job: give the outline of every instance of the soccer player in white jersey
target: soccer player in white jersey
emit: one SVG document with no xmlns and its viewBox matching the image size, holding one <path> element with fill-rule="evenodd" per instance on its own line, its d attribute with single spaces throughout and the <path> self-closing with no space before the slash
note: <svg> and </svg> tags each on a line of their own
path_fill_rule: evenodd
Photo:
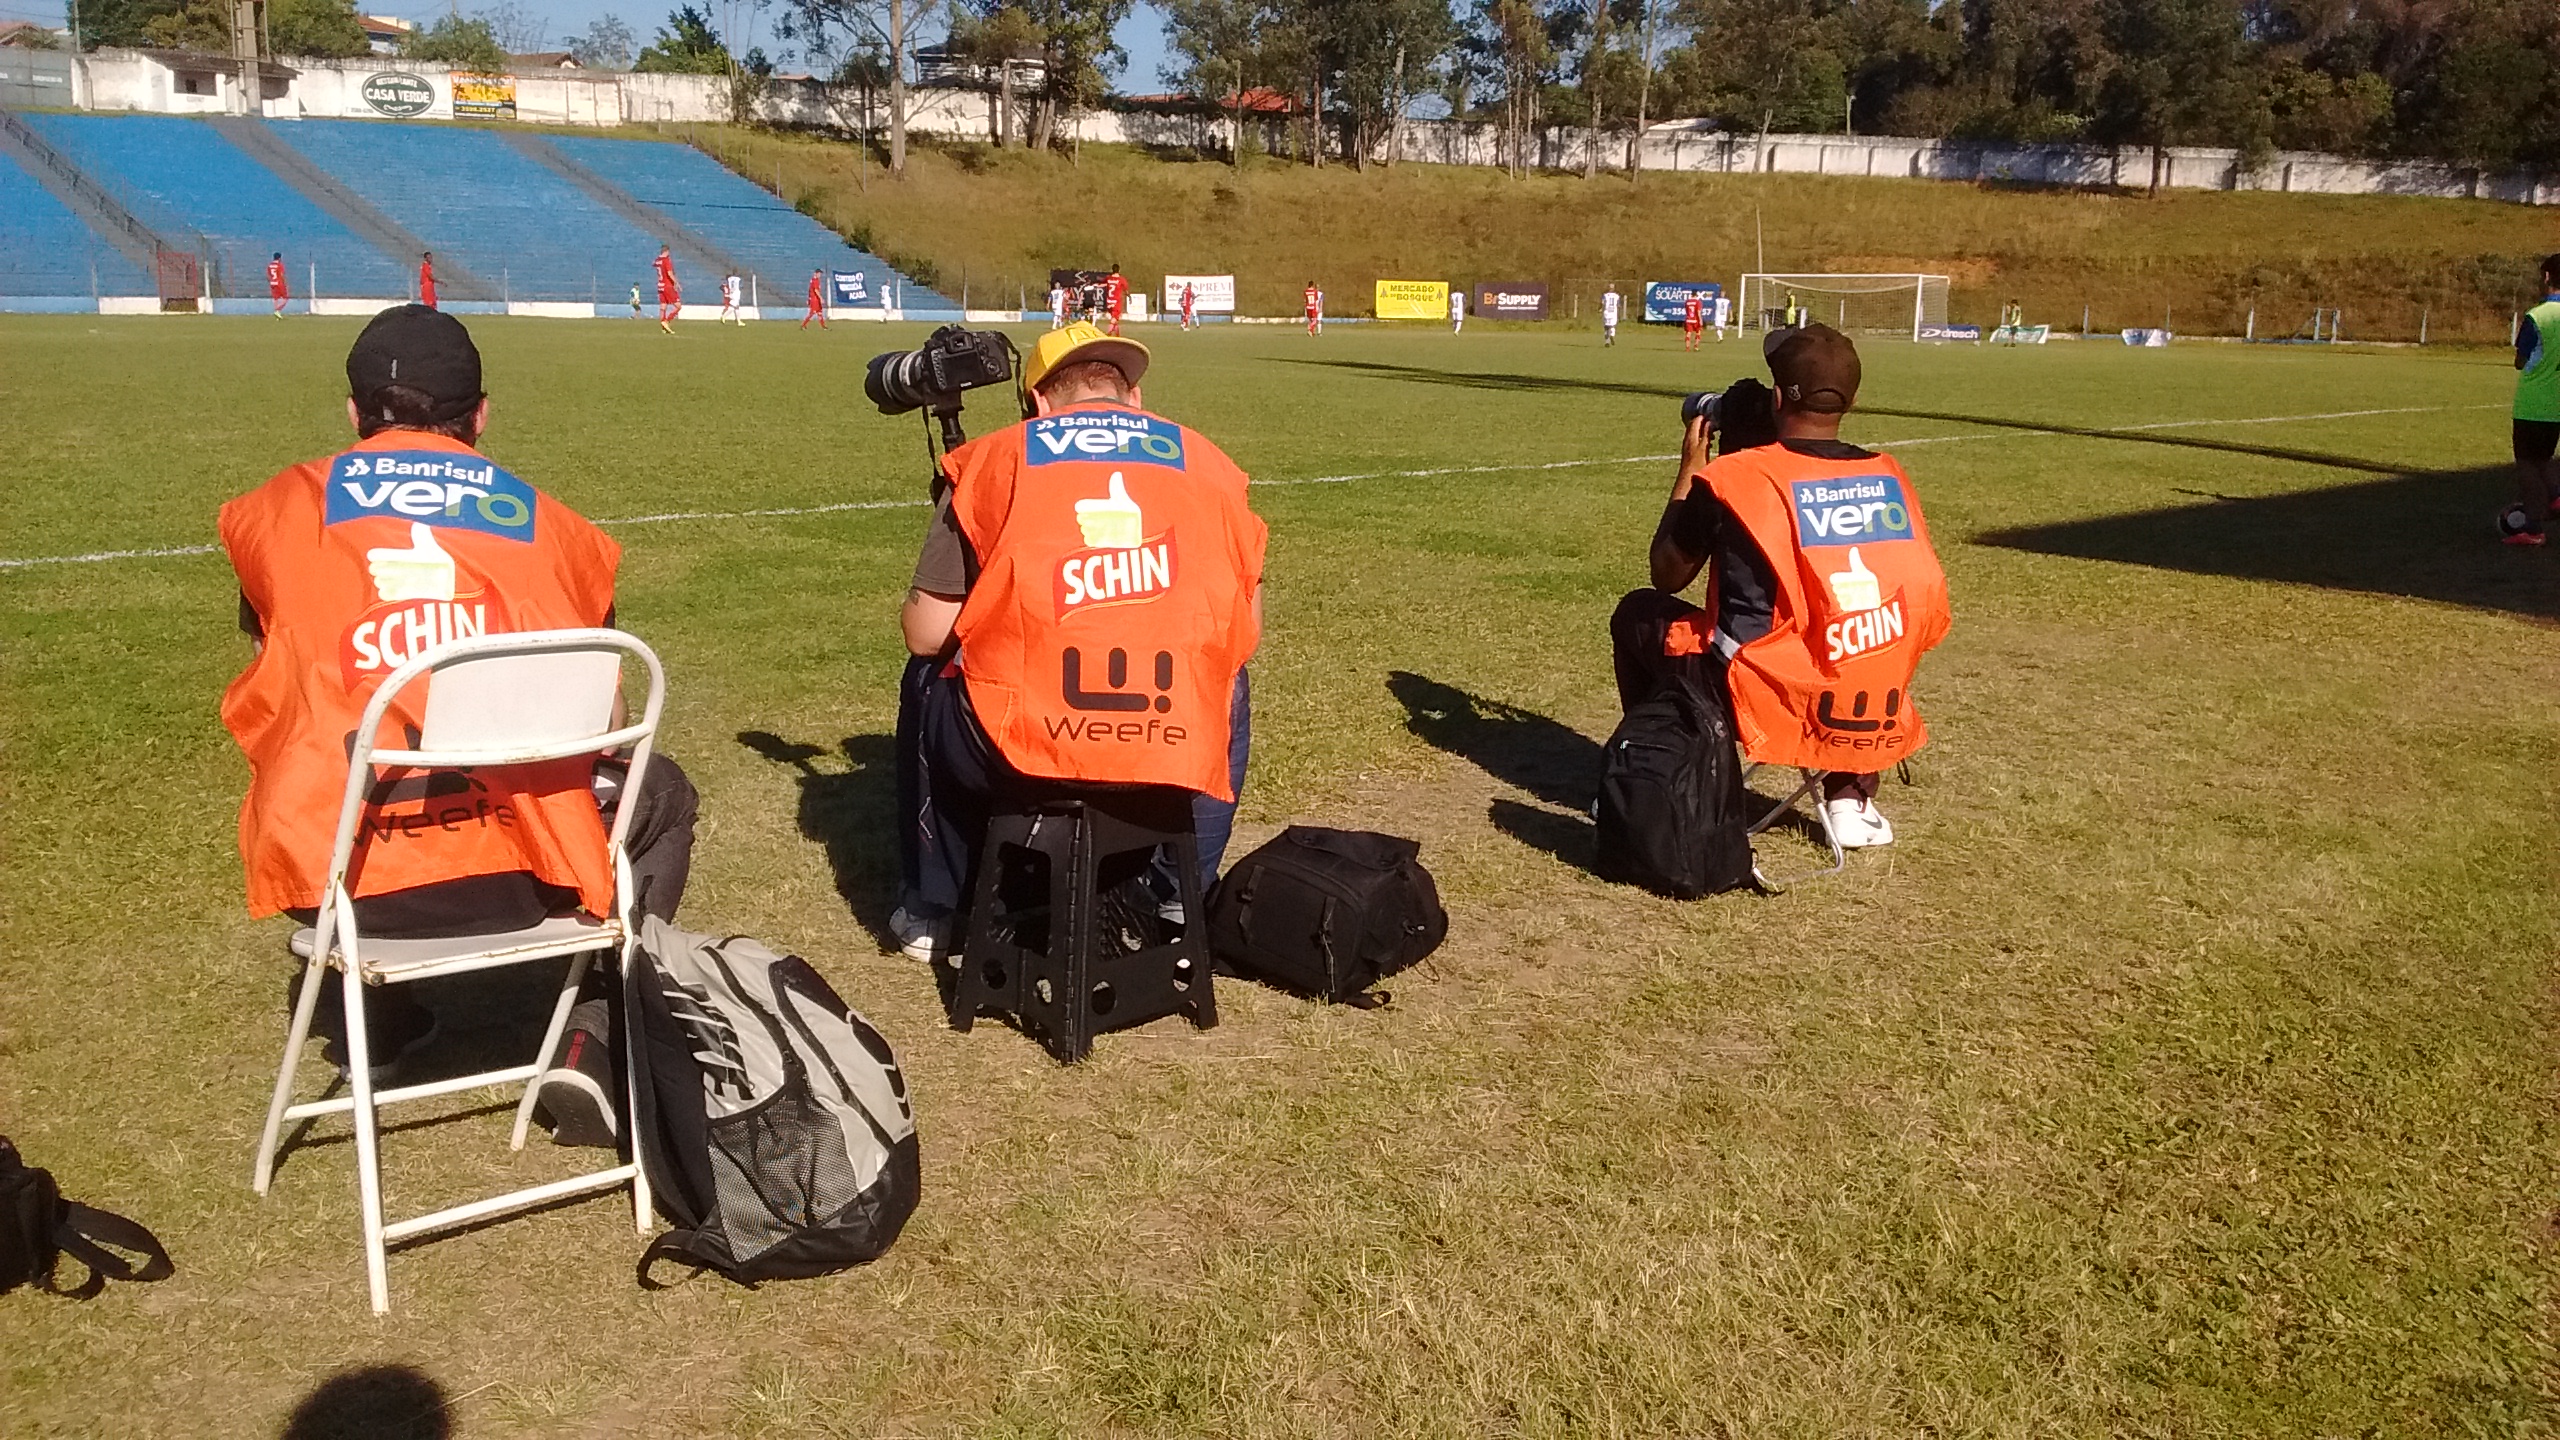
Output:
<svg viewBox="0 0 2560 1440">
<path fill-rule="evenodd" d="M 1613 287 L 1603 293 L 1601 305 L 1604 334 L 1604 346 L 1614 346 L 1621 313 L 1621 297 Z"/>
<path fill-rule="evenodd" d="M 743 325 L 744 321 L 740 312 L 743 289 L 742 278 L 734 273 L 725 277 L 722 288 L 723 302 L 721 320 Z"/>
</svg>

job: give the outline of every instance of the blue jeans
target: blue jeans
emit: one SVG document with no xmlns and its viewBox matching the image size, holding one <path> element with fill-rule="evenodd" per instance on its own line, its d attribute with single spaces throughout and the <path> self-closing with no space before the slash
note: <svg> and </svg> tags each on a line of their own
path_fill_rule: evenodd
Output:
<svg viewBox="0 0 2560 1440">
<path fill-rule="evenodd" d="M 903 904 L 927 918 L 940 918 L 962 909 L 987 822 L 989 799 L 1000 787 L 1032 783 L 998 754 L 975 714 L 962 677 L 942 674 L 943 666 L 932 662 L 919 679 L 919 667 L 910 664 L 901 695 L 901 779 L 907 778 L 907 734 L 915 735 L 913 795 L 901 784 L 901 817 L 914 817 L 908 835 L 902 836 L 902 860 L 911 842 L 915 866 Z M 1231 836 L 1237 804 L 1195 792 L 1191 801 L 1202 890 L 1216 881 Z M 1250 673 L 1240 669 L 1230 695 L 1229 785 L 1240 797 L 1250 752 Z M 1178 887 L 1169 857 L 1158 857 L 1158 889 L 1169 897 Z M 915 706 L 911 724 L 906 704 Z"/>
</svg>

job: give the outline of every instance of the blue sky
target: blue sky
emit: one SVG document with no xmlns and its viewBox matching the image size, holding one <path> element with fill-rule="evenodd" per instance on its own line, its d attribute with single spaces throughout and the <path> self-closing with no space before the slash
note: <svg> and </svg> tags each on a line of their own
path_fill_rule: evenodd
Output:
<svg viewBox="0 0 2560 1440">
<path fill-rule="evenodd" d="M 666 16 L 682 0 L 519 0 L 547 26 L 546 48 L 565 48 L 569 37 L 583 32 L 592 21 L 609 13 L 621 17 L 645 44 L 664 23 Z M 1164 90 L 1159 71 L 1164 59 L 1163 16 L 1153 5 L 1141 0 L 1114 34 L 1129 56 L 1129 63 L 1117 79 L 1116 88 L 1133 94 Z M 773 51 L 775 13 L 769 8 L 757 14 L 749 5 L 697 0 L 711 11 L 714 22 L 739 52 L 754 44 Z M 358 0 L 359 11 L 414 20 L 431 20 L 456 7 L 427 0 Z M 921 12 L 924 24 L 938 34 L 942 10 L 936 0 L 911 0 L 910 13 Z M 40 8 L 44 0 L 0 0 L 0 19 L 15 13 L 16 8 Z M 494 0 L 459 0 L 464 14 L 490 7 Z"/>
</svg>

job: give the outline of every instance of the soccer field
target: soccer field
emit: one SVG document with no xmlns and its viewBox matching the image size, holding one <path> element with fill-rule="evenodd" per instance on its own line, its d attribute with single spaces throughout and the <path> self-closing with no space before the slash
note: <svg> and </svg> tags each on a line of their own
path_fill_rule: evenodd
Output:
<svg viewBox="0 0 2560 1440">
<path fill-rule="evenodd" d="M 212 526 L 218 502 L 345 440 L 343 358 L 357 321 L 0 319 L 10 426 L 0 558 L 0 1128 L 70 1193 L 155 1227 L 180 1273 L 80 1304 L 22 1292 L 0 1300 L 0 1435 L 274 1435 L 314 1392 L 403 1397 L 348 1433 L 789 1436 L 2508 1435 L 2552 1422 L 2554 805 L 2556 558 L 2491 544 L 2489 515 L 2506 492 L 2506 357 L 2493 352 L 1871 346 L 1853 439 L 1898 453 L 1928 506 L 1958 618 L 1918 684 L 1935 742 L 1880 796 L 1900 843 L 1778 897 L 1668 902 L 1594 879 L 1585 802 L 1614 713 L 1604 621 L 1643 568 L 1677 442 L 1677 396 L 1758 372 L 1756 345 L 1589 333 L 1236 327 L 1156 335 L 1148 404 L 1211 435 L 1251 472 L 1273 540 L 1241 850 L 1293 819 L 1416 835 L 1450 905 L 1449 942 L 1368 1013 L 1222 984 L 1220 1028 L 1125 1031 L 1070 1071 L 1001 1025 L 950 1034 L 924 967 L 885 954 L 897 604 L 924 524 L 921 430 L 861 402 L 860 362 L 922 329 L 476 321 L 495 404 L 487 451 L 612 530 L 625 547 L 618 616 L 667 660 L 669 749 L 704 797 L 687 923 L 802 952 L 898 1046 L 918 1107 L 926 1198 L 896 1249 L 865 1271 L 748 1291 L 712 1277 L 644 1294 L 625 1202 L 596 1198 L 393 1253 L 391 1317 L 367 1314 L 351 1148 L 325 1126 L 258 1199 L 248 1170 L 284 1027 L 285 923 L 245 917 L 232 827 L 246 775 L 215 708 L 247 652 Z M 505 1150 L 513 1101 L 485 1091 L 397 1116 L 383 1152 L 395 1212 L 571 1172 L 576 1152 Z M 455 1052 L 532 1044 L 521 1015 L 438 991 Z M 1815 860 L 1794 832 L 1762 841 L 1781 871 Z"/>
</svg>

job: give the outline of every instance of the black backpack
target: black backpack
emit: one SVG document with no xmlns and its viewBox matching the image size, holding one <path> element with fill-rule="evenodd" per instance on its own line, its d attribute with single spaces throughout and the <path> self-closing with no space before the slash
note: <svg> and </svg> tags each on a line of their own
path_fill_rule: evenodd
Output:
<svg viewBox="0 0 2560 1440">
<path fill-rule="evenodd" d="M 74 1298 L 88 1299 L 101 1291 L 109 1279 L 155 1281 L 175 1272 L 167 1252 L 149 1230 L 130 1219 L 63 1199 L 50 1172 L 25 1165 L 9 1140 L 0 1136 L 0 1294 L 26 1283 Z M 91 1274 L 80 1285 L 65 1290 L 54 1280 L 59 1258 L 66 1253 L 87 1267 Z M 145 1257 L 139 1266 L 108 1247 Z"/>
<path fill-rule="evenodd" d="M 906 1085 L 887 1042 L 804 961 L 745 937 L 719 938 L 682 930 L 647 916 L 622 989 L 637 1097 L 636 1154 L 650 1181 L 655 1204 L 678 1228 L 653 1240 L 638 1263 L 641 1284 L 656 1289 L 651 1270 L 660 1259 L 718 1271 L 742 1283 L 823 1275 L 878 1258 L 892 1244 L 919 1201 L 920 1156 Z"/>
<path fill-rule="evenodd" d="M 1448 919 L 1431 876 L 1418 860 L 1419 842 L 1383 834 L 1294 825 L 1235 864 L 1214 888 L 1208 903 L 1208 939 L 1214 957 L 1236 973 L 1302 995 L 1372 1008 L 1389 998 L 1370 987 L 1428 956 L 1446 937 Z"/>
<path fill-rule="evenodd" d="M 1740 762 L 1728 711 L 1721 694 L 1701 684 L 1675 679 L 1627 711 L 1605 747 L 1597 807 L 1597 869 L 1604 878 L 1632 884 L 1675 898 L 1691 899 L 1756 885 Z"/>
</svg>

